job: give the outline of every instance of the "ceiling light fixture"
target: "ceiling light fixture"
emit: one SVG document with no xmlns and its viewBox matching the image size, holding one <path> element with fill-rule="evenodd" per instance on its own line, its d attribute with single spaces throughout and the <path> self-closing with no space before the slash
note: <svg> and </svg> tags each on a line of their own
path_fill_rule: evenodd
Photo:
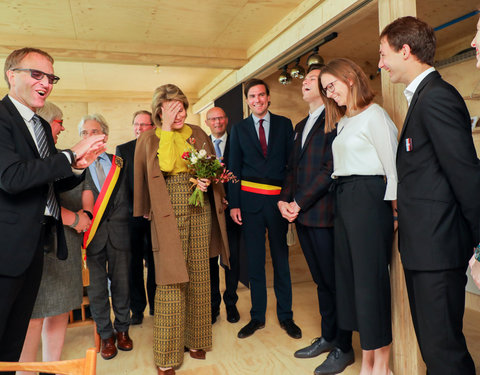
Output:
<svg viewBox="0 0 480 375">
<path fill-rule="evenodd" d="M 282 72 L 278 78 L 278 80 L 281 84 L 286 85 L 290 84 L 292 80 L 292 79 L 290 75 L 287 70 L 288 69 L 288 65 L 285 65 Z"/>
</svg>

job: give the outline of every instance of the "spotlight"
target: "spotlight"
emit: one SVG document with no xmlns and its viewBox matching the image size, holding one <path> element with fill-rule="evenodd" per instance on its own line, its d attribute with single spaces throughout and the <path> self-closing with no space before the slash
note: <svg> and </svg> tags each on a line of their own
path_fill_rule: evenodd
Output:
<svg viewBox="0 0 480 375">
<path fill-rule="evenodd" d="M 300 61 L 300 58 L 297 58 L 296 61 L 296 65 L 291 69 L 290 73 L 291 77 L 299 79 L 303 79 L 305 76 L 305 69 L 301 66 L 299 65 Z"/>
<path fill-rule="evenodd" d="M 278 78 L 278 80 L 281 84 L 286 85 L 291 83 L 292 79 L 290 75 L 287 70 L 288 66 L 286 65 L 285 65 L 282 72 Z"/>
<path fill-rule="evenodd" d="M 324 63 L 324 59 L 319 55 L 318 54 L 319 48 L 318 46 L 314 48 L 312 54 L 308 57 L 307 62 L 307 66 L 309 66 L 313 64 L 318 64 L 323 65 Z"/>
</svg>

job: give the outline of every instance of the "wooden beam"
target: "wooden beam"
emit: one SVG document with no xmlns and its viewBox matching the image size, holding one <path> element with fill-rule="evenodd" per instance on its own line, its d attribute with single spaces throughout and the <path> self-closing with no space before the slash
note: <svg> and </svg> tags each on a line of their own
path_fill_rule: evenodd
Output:
<svg viewBox="0 0 480 375">
<path fill-rule="evenodd" d="M 261 40 L 253 47 L 252 51 L 261 46 L 263 46 L 252 56 L 248 56 L 250 61 L 236 71 L 224 77 L 222 81 L 218 82 L 214 85 L 210 85 L 211 89 L 207 91 L 203 90 L 199 100 L 193 109 L 195 114 L 207 105 L 207 104 L 238 84 L 251 77 L 258 74 L 264 76 L 268 69 L 275 69 L 279 61 L 286 58 L 286 55 L 291 54 L 295 47 L 310 39 L 328 23 L 344 14 L 354 7 L 364 2 L 363 0 L 325 0 L 317 3 L 313 8 L 309 2 L 307 3 L 309 10 L 308 12 L 301 12 L 296 8 L 293 12 L 300 12 L 297 16 L 304 15 L 289 27 L 277 35 L 272 31 L 276 35 L 272 40 L 272 33 L 265 36 L 267 43 Z"/>
<path fill-rule="evenodd" d="M 398 238 L 396 234 L 393 249 L 391 268 L 392 312 L 393 343 L 392 348 L 392 368 L 394 374 L 424 375 L 426 371 L 418 346 L 411 318 L 408 296 L 405 283 L 403 268 L 398 250 Z M 383 105 L 398 128 L 400 133 L 407 110 L 407 103 L 403 93 L 404 85 L 391 83 L 387 72 L 381 71 Z M 399 17 L 408 15 L 416 16 L 416 0 L 378 0 L 379 20 L 379 33 L 390 23 Z"/>
<path fill-rule="evenodd" d="M 233 69 L 237 69 L 247 63 L 246 51 L 235 49 L 207 48 L 197 47 L 169 46 L 157 44 L 139 43 L 104 42 L 87 40 L 76 40 L 60 38 L 46 38 L 38 36 L 8 35 L 3 34 L 0 37 L 0 57 L 7 57 L 13 50 L 29 46 L 39 48 L 49 52 L 56 60 L 63 61 L 107 63 L 142 65 L 155 65 L 197 67 L 203 67 Z"/>
</svg>

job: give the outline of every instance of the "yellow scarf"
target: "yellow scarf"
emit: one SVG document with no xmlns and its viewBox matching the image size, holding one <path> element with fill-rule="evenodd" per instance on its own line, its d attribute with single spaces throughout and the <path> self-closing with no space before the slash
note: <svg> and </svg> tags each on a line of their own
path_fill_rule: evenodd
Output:
<svg viewBox="0 0 480 375">
<path fill-rule="evenodd" d="M 174 175 L 183 172 L 188 172 L 187 165 L 181 156 L 186 149 L 186 141 L 192 136 L 192 128 L 185 124 L 180 130 L 164 131 L 160 128 L 156 128 L 155 133 L 159 140 L 159 145 L 157 153 L 160 169 L 164 172 Z"/>
</svg>

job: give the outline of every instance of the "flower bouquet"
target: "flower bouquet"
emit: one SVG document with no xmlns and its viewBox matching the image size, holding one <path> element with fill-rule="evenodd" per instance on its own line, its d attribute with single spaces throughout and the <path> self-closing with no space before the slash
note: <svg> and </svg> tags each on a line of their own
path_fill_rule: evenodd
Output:
<svg viewBox="0 0 480 375">
<path fill-rule="evenodd" d="M 201 150 L 196 150 L 194 146 L 195 142 L 195 138 L 190 138 L 188 141 L 189 146 L 187 151 L 182 154 L 182 159 L 184 159 L 188 167 L 196 177 L 189 180 L 193 183 L 192 188 L 195 188 L 189 199 L 189 204 L 204 207 L 204 193 L 197 187 L 198 183 L 198 179 L 206 178 L 215 183 L 225 183 L 229 181 L 238 182 L 238 181 L 231 171 L 226 170 L 225 165 L 218 160 L 215 155 L 209 155 L 205 149 L 205 143 Z"/>
</svg>

